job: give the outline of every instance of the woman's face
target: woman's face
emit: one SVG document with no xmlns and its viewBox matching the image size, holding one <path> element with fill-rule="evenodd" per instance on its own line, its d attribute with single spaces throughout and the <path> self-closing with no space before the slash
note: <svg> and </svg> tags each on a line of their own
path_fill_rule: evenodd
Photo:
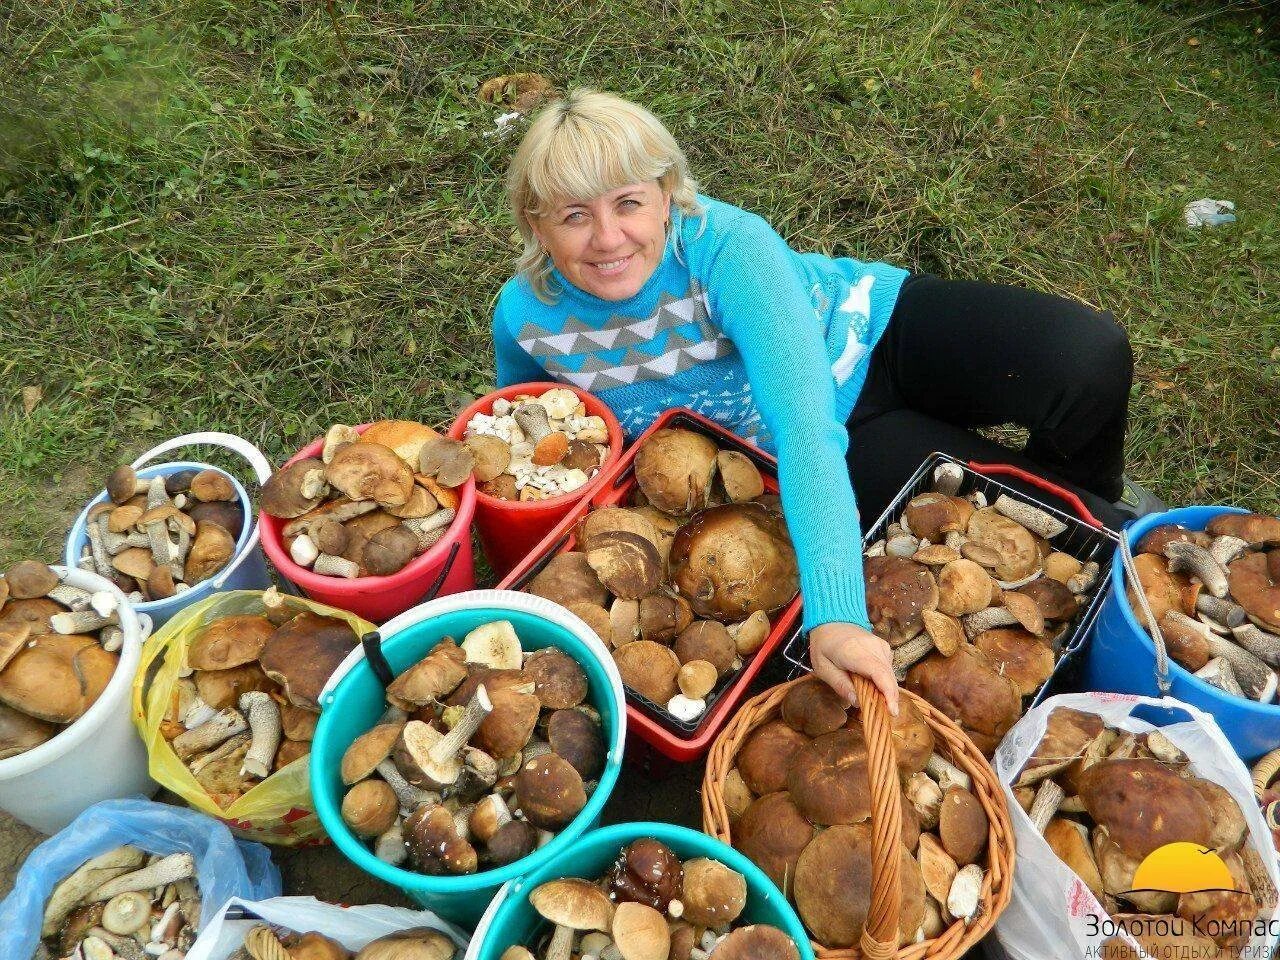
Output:
<svg viewBox="0 0 1280 960">
<path fill-rule="evenodd" d="M 638 292 L 660 264 L 664 252 L 670 196 L 655 180 L 621 187 L 591 199 L 567 199 L 556 205 L 545 216 L 531 219 L 532 228 L 559 272 L 575 286 L 604 300 L 619 301 L 630 298 Z"/>
</svg>

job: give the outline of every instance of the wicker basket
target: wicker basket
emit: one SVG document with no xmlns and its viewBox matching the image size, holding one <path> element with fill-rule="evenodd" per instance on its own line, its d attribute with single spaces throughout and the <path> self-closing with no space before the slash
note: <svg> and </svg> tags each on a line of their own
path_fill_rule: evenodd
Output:
<svg viewBox="0 0 1280 960">
<path fill-rule="evenodd" d="M 978 913 L 971 922 L 954 921 L 938 938 L 898 947 L 899 853 L 901 822 L 901 796 L 886 704 L 874 686 L 863 677 L 854 676 L 867 747 L 872 809 L 872 886 L 870 907 L 860 947 L 833 949 L 812 943 L 816 956 L 828 960 L 890 960 L 956 960 L 989 931 L 1010 900 L 1015 852 L 1013 834 L 1003 791 L 990 765 L 957 725 L 921 698 L 903 689 L 899 695 L 912 701 L 934 733 L 940 752 L 971 777 L 975 794 L 989 820 L 987 860 Z M 750 732 L 778 715 L 785 693 L 804 678 L 778 686 L 744 703 L 710 750 L 703 785 L 703 824 L 705 832 L 731 844 L 730 822 L 724 799 L 724 782 Z"/>
</svg>

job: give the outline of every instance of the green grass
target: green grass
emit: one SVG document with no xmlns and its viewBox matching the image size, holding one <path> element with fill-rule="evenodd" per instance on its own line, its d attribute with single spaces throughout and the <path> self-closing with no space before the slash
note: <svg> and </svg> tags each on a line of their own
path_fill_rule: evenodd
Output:
<svg viewBox="0 0 1280 960">
<path fill-rule="evenodd" d="M 900 0 L 547 3 L 443 0 L 337 4 L 341 44 L 321 1 L 248 3 L 243 0 L 16 0 L 0 11 L 0 484 L 0 562 L 31 554 L 55 558 L 70 516 L 114 463 L 180 431 L 223 428 L 251 438 L 278 461 L 330 423 L 399 415 L 440 423 L 492 380 L 489 308 L 516 252 L 500 182 L 516 137 L 486 137 L 498 111 L 473 95 L 484 78 L 520 70 L 542 71 L 560 86 L 599 85 L 646 103 L 670 123 L 706 192 L 764 214 L 798 247 L 886 260 L 943 274 L 1033 285 L 1113 310 L 1128 328 L 1139 358 L 1129 441 L 1130 471 L 1171 502 L 1229 502 L 1280 511 L 1280 212 L 1280 60 L 1267 9 L 1254 3 Z M 1203 195 L 1237 201 L 1238 225 L 1197 234 L 1181 224 L 1182 204 Z M 44 398 L 25 414 L 21 387 L 41 386 Z"/>
</svg>

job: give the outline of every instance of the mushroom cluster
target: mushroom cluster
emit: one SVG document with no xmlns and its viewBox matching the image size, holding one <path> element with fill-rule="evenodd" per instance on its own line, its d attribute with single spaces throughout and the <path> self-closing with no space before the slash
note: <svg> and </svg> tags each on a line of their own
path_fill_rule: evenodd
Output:
<svg viewBox="0 0 1280 960">
<path fill-rule="evenodd" d="M 87 515 L 87 543 L 82 549 L 79 566 L 113 581 L 133 602 L 163 600 L 185 591 L 220 571 L 232 558 L 246 518 L 234 485 L 227 474 L 215 469 L 187 470 L 140 480 L 132 467 L 124 464 L 113 471 L 106 484 L 108 499 L 91 507 Z"/>
<path fill-rule="evenodd" d="M 320 457 L 303 458 L 276 472 L 262 488 L 262 508 L 267 514 L 287 521 L 282 530 L 284 546 L 295 563 L 317 574 L 350 579 L 394 574 L 442 539 L 456 515 L 460 497 L 454 488 L 463 485 L 471 474 L 470 456 L 462 445 L 415 421 L 387 420 L 372 424 L 362 433 L 347 425 L 333 425 L 326 433 Z"/>
<path fill-rule="evenodd" d="M 1151 921 L 1162 915 L 1176 936 L 1196 936 L 1197 956 L 1235 956 L 1249 940 L 1251 923 L 1262 910 L 1253 892 L 1270 888 L 1259 853 L 1248 842 L 1248 825 L 1241 810 L 1227 789 L 1194 774 L 1192 760 L 1159 730 L 1138 734 L 1107 726 L 1094 714 L 1060 706 L 1048 715 L 1045 734 L 1011 785 L 1015 798 L 1061 861 L 1075 872 L 1112 917 L 1129 928 L 1130 922 L 1155 930 Z M 1145 858 L 1160 847 L 1175 842 L 1189 842 L 1218 853 L 1230 872 L 1235 889 L 1214 889 L 1179 894 L 1158 889 L 1135 889 L 1135 873 Z M 1148 950 L 1152 956 L 1172 955 Z"/>
<path fill-rule="evenodd" d="M 694 722 L 706 711 L 708 695 L 731 678 L 764 643 L 770 630 L 769 615 L 795 598 L 799 587 L 797 562 L 776 498 L 766 495 L 764 481 L 754 463 L 740 452 L 718 449 L 709 437 L 684 429 L 666 428 L 656 431 L 636 452 L 635 475 L 638 489 L 632 507 L 606 506 L 591 510 L 578 526 L 571 550 L 554 556 L 523 589 L 561 604 L 582 618 L 612 650 L 623 680 L 629 688 L 681 722 Z"/>
<path fill-rule="evenodd" d="M 867 608 L 874 632 L 893 646 L 893 666 L 900 682 L 957 722 L 987 757 L 1022 714 L 1023 699 L 1033 696 L 1053 672 L 1061 641 L 1098 580 L 1099 566 L 1054 549 L 1050 541 L 1067 530 L 1064 524 L 1047 512 L 1002 493 L 991 506 L 982 491 L 956 496 L 964 474 L 944 463 L 934 475 L 935 490 L 912 498 L 884 537 L 866 549 L 865 574 Z"/>
<path fill-rule="evenodd" d="M 355 835 L 372 842 L 376 857 L 429 875 L 464 874 L 500 867 L 525 857 L 570 823 L 585 806 L 605 767 L 607 750 L 598 713 L 587 703 L 588 680 L 579 663 L 556 646 L 525 653 L 510 621 L 481 624 L 465 636 L 461 645 L 448 636 L 386 688 L 388 709 L 376 726 L 356 739 L 344 754 L 340 774 L 347 789 L 340 807 L 343 820 Z"/>
<path fill-rule="evenodd" d="M 1280 658 L 1280 518 L 1254 514 L 1221 514 L 1211 519 L 1203 532 L 1168 523 L 1152 528 L 1136 546 L 1134 562 L 1143 594 L 1163 638 L 1169 657 L 1204 681 L 1232 695 L 1268 704 L 1275 699 Z M 1131 583 L 1126 590 L 1134 618 L 1150 633 L 1150 622 Z"/>
<path fill-rule="evenodd" d="M 813 939 L 827 948 L 843 948 L 858 945 L 870 907 L 872 816 L 867 753 L 859 714 L 822 681 L 811 676 L 793 686 L 782 700 L 780 716 L 757 727 L 744 743 L 723 785 L 733 846 L 757 864 L 794 903 Z M 970 922 L 978 915 L 989 831 L 988 817 L 973 791 L 971 778 L 939 751 L 932 729 L 912 702 L 904 697 L 891 726 L 902 793 L 900 936 L 900 945 L 936 938 L 954 920 Z"/>
<path fill-rule="evenodd" d="M 258 924 L 246 931 L 242 945 L 228 960 L 454 960 L 458 950 L 449 937 L 437 930 L 427 927 L 418 927 L 399 930 L 373 940 L 357 951 L 350 951 L 337 941 L 316 931 L 300 933 L 280 927 Z"/>
<path fill-rule="evenodd" d="M 494 402 L 491 414 L 476 414 L 466 424 L 464 442 L 473 457 L 475 477 L 480 491 L 502 500 L 534 501 L 562 495 L 581 488 L 597 473 L 608 454 L 609 433 L 604 419 L 590 414 L 573 390 L 555 387 L 538 396 L 522 394 L 511 400 L 500 398 Z"/>
<path fill-rule="evenodd" d="M 118 623 L 118 595 L 105 591 L 91 592 L 63 582 L 55 571 L 41 562 L 25 560 L 12 565 L 0 580 L 0 760 L 19 755 L 53 738 L 62 728 L 80 718 L 105 690 L 117 666 L 124 635 Z"/>
<path fill-rule="evenodd" d="M 543 883 L 529 893 L 529 903 L 552 927 L 535 936 L 543 941 L 535 953 L 520 945 L 508 947 L 500 960 L 606 960 L 707 960 L 798 960 L 800 954 L 791 938 L 782 929 L 766 924 L 740 925 L 739 920 L 748 903 L 746 877 L 715 859 L 702 857 L 681 861 L 669 847 L 653 838 L 641 838 L 624 847 L 608 873 L 595 882 L 578 878 L 562 878 Z"/>
<path fill-rule="evenodd" d="M 355 632 L 345 620 L 292 609 L 274 587 L 263 594 L 263 615 L 227 615 L 210 621 L 186 648 L 178 681 L 160 727 L 162 735 L 212 799 L 224 809 L 270 774 L 307 755 L 319 715 L 318 698 L 331 674 L 359 642 Z"/>
<path fill-rule="evenodd" d="M 201 899 L 196 883 L 196 866 L 190 852 L 151 857 L 137 847 L 122 846 L 85 862 L 55 888 L 46 905 L 41 933 L 43 956 L 70 960 L 182 960 L 195 941 L 201 917 Z"/>
</svg>

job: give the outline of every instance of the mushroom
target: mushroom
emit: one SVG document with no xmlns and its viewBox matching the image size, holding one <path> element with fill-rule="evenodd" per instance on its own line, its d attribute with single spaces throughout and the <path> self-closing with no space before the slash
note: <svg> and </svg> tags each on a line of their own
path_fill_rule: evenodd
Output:
<svg viewBox="0 0 1280 960">
<path fill-rule="evenodd" d="M 58 727 L 34 718 L 22 712 L 0 704 L 0 761 L 15 756 L 30 750 L 51 739 L 58 733 Z"/>
<path fill-rule="evenodd" d="M 613 647 L 619 647 L 640 637 L 639 608 L 639 602 L 615 599 L 609 607 L 609 637 Z"/>
<path fill-rule="evenodd" d="M 1089 767 L 1080 778 L 1080 795 L 1089 814 L 1127 856 L 1140 859 L 1166 843 L 1185 841 L 1207 845 L 1212 836 L 1211 809 L 1196 788 L 1155 760 L 1139 759 L 1105 759 Z"/>
<path fill-rule="evenodd" d="M 624 683 L 637 693 L 658 704 L 664 704 L 674 696 L 678 689 L 676 679 L 681 665 L 675 653 L 670 649 L 650 640 L 637 640 L 618 647 L 614 652 L 614 658 Z"/>
<path fill-rule="evenodd" d="M 239 702 L 241 710 L 247 717 L 252 736 L 251 746 L 245 756 L 241 772 L 265 779 L 270 773 L 281 735 L 280 711 L 275 701 L 266 693 L 251 691 L 242 695 Z"/>
<path fill-rule="evenodd" d="M 423 804 L 407 820 L 405 826 L 409 855 L 417 869 L 428 875 L 454 874 L 459 875 L 475 873 L 478 867 L 478 856 L 470 843 L 457 835 L 454 818 L 444 806 Z"/>
<path fill-rule="evenodd" d="M 919 495 L 909 500 L 902 517 L 902 521 L 912 535 L 928 541 L 932 544 L 941 544 L 949 532 L 963 532 L 974 509 L 968 501 L 934 492 Z"/>
<path fill-rule="evenodd" d="M 1150 529 L 1135 546 L 1133 553 L 1149 553 L 1160 557 L 1164 556 L 1165 547 L 1170 543 L 1181 542 L 1196 544 L 1207 548 L 1210 544 L 1210 537 L 1203 532 L 1190 530 L 1179 524 L 1162 524 Z"/>
<path fill-rule="evenodd" d="M 151 920 L 151 900 L 138 891 L 131 891 L 119 894 L 107 901 L 102 911 L 101 926 L 111 933 L 119 935 L 128 935 L 143 929 Z"/>
<path fill-rule="evenodd" d="M 1275 633 L 1280 631 L 1280 581 L 1272 561 L 1277 555 L 1274 549 L 1270 554 L 1251 553 L 1232 562 L 1229 567 L 1229 583 L 1231 595 L 1257 625 L 1265 630 Z"/>
<path fill-rule="evenodd" d="M 463 651 L 448 637 L 433 647 L 426 656 L 397 677 L 385 690 L 388 702 L 399 708 L 410 712 L 428 704 L 441 700 L 454 692 L 467 676 Z"/>
<path fill-rule="evenodd" d="M 1177 894 L 1155 889 L 1143 890 L 1133 890 L 1133 880 L 1141 859 L 1125 853 L 1109 835 L 1106 827 L 1098 826 L 1092 832 L 1091 846 L 1105 892 L 1112 897 L 1120 897 L 1146 912 L 1166 914 L 1174 911 L 1177 901 Z"/>
<path fill-rule="evenodd" d="M 1026 631 L 1015 629 L 994 629 L 983 632 L 974 638 L 974 646 L 984 654 L 992 667 L 999 673 L 1012 680 L 1017 688 L 1020 696 L 1032 696 L 1053 672 L 1055 661 L 1052 649 Z"/>
<path fill-rule="evenodd" d="M 1193 543 L 1175 541 L 1165 545 L 1164 554 L 1169 560 L 1168 569 L 1174 573 L 1184 573 L 1196 577 L 1211 595 L 1218 598 L 1225 598 L 1228 590 L 1228 573 L 1213 557 L 1206 548 Z"/>
<path fill-rule="evenodd" d="M 677 428 L 663 428 L 654 432 L 638 450 L 635 459 L 635 474 L 638 485 L 652 506 L 669 513 L 688 513 L 706 506 L 717 464 L 718 449 L 711 440 L 700 434 Z"/>
<path fill-rule="evenodd" d="M 622 850 L 603 881 L 603 886 L 612 901 L 640 903 L 661 913 L 668 913 L 672 904 L 684 895 L 684 866 L 671 848 L 651 837 L 642 837 L 632 842 Z"/>
<path fill-rule="evenodd" d="M 484 483 L 495 479 L 506 471 L 512 459 L 511 446 L 503 439 L 490 435 L 473 434 L 467 437 L 464 442 L 471 454 L 473 463 L 472 471 L 477 482 Z"/>
<path fill-rule="evenodd" d="M 1104 725 L 1100 716 L 1066 707 L 1056 707 L 1048 715 L 1044 734 L 1014 781 L 1014 787 L 1030 786 L 1063 770 L 1084 753 L 1087 748 L 1102 736 Z"/>
<path fill-rule="evenodd" d="M 1021 697 L 1014 681 L 1000 674 L 982 652 L 972 645 L 965 644 L 951 658 L 933 654 L 909 669 L 905 685 L 906 689 L 920 696 L 957 723 L 984 754 L 990 757 L 1003 737 L 1021 715 Z"/>
<path fill-rule="evenodd" d="M 781 719 L 793 729 L 808 737 L 814 737 L 833 732 L 843 727 L 848 719 L 849 705 L 824 682 L 812 676 L 791 688 L 783 699 L 780 711 Z"/>
<path fill-rule="evenodd" d="M 247 720 L 238 710 L 229 707 L 222 710 L 207 721 L 180 734 L 171 741 L 171 745 L 177 755 L 185 761 L 204 751 L 211 749 L 250 729 Z"/>
<path fill-rule="evenodd" d="M 202 581 L 220 570 L 231 558 L 235 549 L 235 542 L 226 530 L 214 523 L 206 521 L 197 524 L 197 530 L 189 552 L 186 558 L 182 579 L 185 583 L 193 585 Z"/>
<path fill-rule="evenodd" d="M 596 534 L 587 542 L 586 555 L 587 562 L 610 593 L 623 599 L 642 599 L 657 590 L 662 571 L 662 561 L 654 544 L 649 540 L 637 534 L 621 530 L 612 530 Z"/>
<path fill-rule="evenodd" d="M 797 752 L 811 740 L 782 721 L 770 720 L 752 732 L 738 753 L 737 766 L 744 781 L 753 793 L 760 795 L 769 794 L 786 788 L 788 771 Z"/>
<path fill-rule="evenodd" d="M 324 476 L 330 485 L 352 500 L 372 499 L 384 507 L 401 507 L 409 500 L 414 483 L 412 470 L 393 450 L 379 443 L 366 441 L 362 441 L 338 448 L 331 461 L 324 467 Z"/>
<path fill-rule="evenodd" d="M 679 634 L 694 621 L 693 612 L 689 604 L 684 598 L 677 596 L 669 596 L 664 593 L 655 593 L 641 599 L 638 604 L 638 628 L 641 639 L 662 643 L 668 642 Z"/>
<path fill-rule="evenodd" d="M 1046 540 L 1056 537 L 1067 529 L 1067 525 L 1043 510 L 1002 494 L 997 497 L 993 505 L 995 510 Z"/>
<path fill-rule="evenodd" d="M 587 800 L 581 776 L 567 760 L 551 753 L 525 763 L 515 778 L 515 788 L 518 807 L 531 824 L 540 829 L 554 831 L 567 826 L 585 806 Z"/>
<path fill-rule="evenodd" d="M 1185 668 L 1193 672 L 1197 671 L 1204 667 L 1212 657 L 1208 636 L 1210 631 L 1201 623 L 1190 618 L 1176 610 L 1169 610 L 1159 622 L 1161 632 L 1168 655 Z"/>
<path fill-rule="evenodd" d="M 395 793 L 385 781 L 374 779 L 365 779 L 355 784 L 344 796 L 341 806 L 342 820 L 359 836 L 369 838 L 377 837 L 394 827 L 399 814 L 399 804 Z"/>
<path fill-rule="evenodd" d="M 323 480 L 325 464 L 317 458 L 305 458 L 289 465 L 274 473 L 263 485 L 261 491 L 262 511 L 272 516 L 291 520 L 304 515 L 317 507 L 323 499 L 324 491 Z"/>
<path fill-rule="evenodd" d="M 693 701 L 702 700 L 714 689 L 718 678 L 718 671 L 714 665 L 705 660 L 692 660 L 682 665 L 677 676 L 677 683 L 683 696 Z"/>
<path fill-rule="evenodd" d="M 995 586 L 991 578 L 981 566 L 971 560 L 960 559 L 944 565 L 938 574 L 938 594 L 937 609 L 944 614 L 958 616 L 975 613 L 985 608 L 990 604 Z"/>
<path fill-rule="evenodd" d="M 216 710 L 224 709 L 236 705 L 243 693 L 254 690 L 268 692 L 275 690 L 275 685 L 256 662 L 224 670 L 196 671 L 194 678 L 199 699 Z"/>
<path fill-rule="evenodd" d="M 555 710 L 572 708 L 584 702 L 588 693 L 588 681 L 582 667 L 571 657 L 557 647 L 545 647 L 530 654 L 524 662 L 524 673 L 534 684 L 534 694 L 544 708 Z"/>
<path fill-rule="evenodd" d="M 664 916 L 656 910 L 644 904 L 632 902 L 622 902 L 616 907 L 610 932 L 621 957 L 625 960 L 666 960 L 670 951 L 671 934 Z"/>
<path fill-rule="evenodd" d="M 439 503 L 429 490 L 415 483 L 409 498 L 404 505 L 384 508 L 390 516 L 402 519 L 413 519 L 417 520 L 429 517 L 436 513 L 439 508 Z"/>
<path fill-rule="evenodd" d="M 799 857 L 816 833 L 816 828 L 805 819 L 784 790 L 758 797 L 743 813 L 735 825 L 731 837 L 733 846 L 764 871 L 786 896 L 791 897 Z"/>
<path fill-rule="evenodd" d="M 943 793 L 937 783 L 927 774 L 922 771 L 909 775 L 904 786 L 904 794 L 914 809 L 921 827 L 926 830 L 932 830 L 937 827 Z"/>
<path fill-rule="evenodd" d="M 452 940 L 439 930 L 427 927 L 414 927 L 392 932 L 370 942 L 356 954 L 355 960 L 453 960 L 457 950 Z"/>
<path fill-rule="evenodd" d="M 684 863 L 681 901 L 683 905 L 682 920 L 696 926 L 722 928 L 736 921 L 746 907 L 747 891 L 745 877 L 714 859 L 694 858 Z"/>
<path fill-rule="evenodd" d="M 505 670 L 519 670 L 524 659 L 518 636 L 511 622 L 506 619 L 484 623 L 473 629 L 465 636 L 461 647 L 467 664 L 481 664 L 492 669 Z"/>
<path fill-rule="evenodd" d="M 143 891 L 195 877 L 195 863 L 192 853 L 177 853 L 162 858 L 138 870 L 115 877 L 88 893 L 85 898 L 86 902 L 110 900 L 120 894 L 135 891 Z"/>
<path fill-rule="evenodd" d="M 560 709 L 552 713 L 547 723 L 548 741 L 553 752 L 565 760 L 576 769 L 584 782 L 598 779 L 603 771 L 606 759 L 606 749 L 599 723 L 580 710 Z"/>
<path fill-rule="evenodd" d="M 276 627 L 272 622 L 263 617 L 254 615 L 226 615 L 209 622 L 191 643 L 187 651 L 187 665 L 196 670 L 223 670 L 244 665 L 257 660 Z"/>
<path fill-rule="evenodd" d="M 607 603 L 609 595 L 583 553 L 575 551 L 557 554 L 550 559 L 546 565 L 524 588 L 526 592 L 551 600 L 564 606 L 583 602 L 603 606 Z"/>
<path fill-rule="evenodd" d="M 395 525 L 379 531 L 372 535 L 364 547 L 361 555 L 364 568 L 370 576 L 388 576 L 402 570 L 417 554 L 419 542 L 417 536 L 404 525 Z"/>
<path fill-rule="evenodd" d="M 1053 818 L 1044 830 L 1045 840 L 1058 858 L 1080 877 L 1100 903 L 1106 891 L 1089 843 L 1087 828 L 1071 819 Z"/>
<path fill-rule="evenodd" d="M 23 560 L 11 565 L 5 573 L 3 582 L 7 585 L 9 596 L 15 600 L 34 599 L 46 596 L 59 585 L 58 575 L 46 565 L 37 561 Z"/>
<path fill-rule="evenodd" d="M 423 445 L 419 454 L 418 467 L 421 474 L 435 479 L 445 488 L 455 488 L 461 486 L 471 476 L 474 465 L 474 456 L 470 447 L 459 441 L 449 437 L 437 436 Z"/>
<path fill-rule="evenodd" d="M 198 471 L 191 479 L 189 489 L 191 496 L 200 501 L 205 502 L 230 501 L 237 499 L 236 491 L 230 479 L 221 471 L 210 469 Z"/>
<path fill-rule="evenodd" d="M 25 648 L 19 651 L 0 672 L 0 703 L 42 721 L 68 725 L 78 719 L 95 703 L 110 681 L 118 662 L 117 655 L 103 650 L 94 637 L 81 635 L 40 635 L 29 640 Z M 10 601 L 9 606 L 36 601 Z"/>
<path fill-rule="evenodd" d="M 519 753 L 529 741 L 540 714 L 541 703 L 533 693 L 533 684 L 527 683 L 520 686 L 495 686 L 489 693 L 493 709 L 476 730 L 472 744 L 499 761 L 508 759 Z"/>
<path fill-rule="evenodd" d="M 238 539 L 243 529 L 244 512 L 238 501 L 215 501 L 211 502 L 199 502 L 189 505 L 184 511 L 187 519 L 197 525 L 202 522 L 214 523 L 226 530 L 233 539 Z"/>
<path fill-rule="evenodd" d="M 1020 580 L 1041 567 L 1040 552 L 1034 535 L 1022 525 L 998 512 L 993 506 L 976 510 L 970 518 L 967 527 L 967 536 L 973 541 L 996 551 L 1000 559 L 993 569 L 995 575 L 999 580 L 1013 581 Z"/>
<path fill-rule="evenodd" d="M 285 694 L 294 705 L 318 711 L 320 693 L 333 672 L 359 642 L 350 625 L 344 620 L 334 617 L 326 617 L 307 611 L 299 614 L 275 630 L 262 650 L 259 661 L 265 674 L 283 687 Z"/>
<path fill-rule="evenodd" d="M 989 822 L 980 802 L 968 791 L 958 787 L 952 787 L 945 792 L 940 808 L 938 831 L 943 847 L 959 866 L 964 866 L 976 862 L 986 848 L 988 837 Z"/>
<path fill-rule="evenodd" d="M 1280 547 L 1280 518 L 1257 514 L 1242 514 L 1226 513 L 1215 516 L 1208 522 L 1205 532 L 1211 537 L 1233 536 L 1243 540 L 1253 549 Z"/>
<path fill-rule="evenodd" d="M 934 610 L 923 610 L 921 616 L 924 629 L 932 646 L 944 656 L 952 656 L 966 641 L 966 634 L 961 622 L 955 618 Z"/>
<path fill-rule="evenodd" d="M 1016 593 L 1030 598 L 1036 605 L 1045 620 L 1066 620 L 1075 615 L 1079 607 L 1079 602 L 1075 595 L 1064 584 L 1046 576 L 1037 579 L 1017 589 Z"/>
<path fill-rule="evenodd" d="M 737 451 L 721 450 L 716 454 L 716 463 L 719 475 L 729 501 L 734 502 L 742 502 L 754 500 L 765 492 L 764 481 L 754 462 L 747 456 Z"/>
<path fill-rule="evenodd" d="M 939 596 L 937 583 L 927 567 L 906 559 L 886 556 L 869 558 L 864 563 L 867 611 L 875 633 L 885 639 L 893 646 L 899 646 L 919 634 L 923 628 L 922 611 L 937 608 Z"/>
<path fill-rule="evenodd" d="M 945 902 L 959 868 L 957 864 L 932 834 L 926 833 L 920 836 L 918 858 L 923 884 L 927 893 L 941 903 Z"/>
<path fill-rule="evenodd" d="M 793 940 L 779 928 L 764 924 L 754 924 L 731 930 L 715 947 L 717 960 L 799 960 L 800 954 Z"/>
<path fill-rule="evenodd" d="M 843 729 L 822 736 L 802 746 L 795 751 L 787 768 L 786 785 L 792 800 L 802 815 L 813 824 L 821 826 L 862 822 L 870 816 L 870 789 L 867 772 L 867 750 L 860 734 L 852 730 Z"/>
<path fill-rule="evenodd" d="M 485 855 L 487 863 L 495 868 L 521 860 L 538 848 L 539 831 L 529 823 L 523 820 L 513 820 L 500 827 L 487 844 Z"/>
<path fill-rule="evenodd" d="M 1230 792 L 1214 782 L 1197 777 L 1187 777 L 1188 781 L 1202 797 L 1210 809 L 1211 833 L 1208 845 L 1221 856 L 1238 852 L 1243 846 L 1248 835 L 1248 825 L 1241 810 Z"/>
<path fill-rule="evenodd" d="M 709 662 L 720 676 L 729 672 L 737 655 L 736 647 L 726 627 L 718 621 L 694 621 L 681 632 L 674 646 L 674 652 L 682 664 L 698 661 Z"/>
<path fill-rule="evenodd" d="M 664 542 L 669 543 L 670 536 L 664 537 L 650 517 L 638 510 L 614 506 L 605 506 L 593 510 L 586 516 L 578 528 L 577 537 L 579 543 L 589 550 L 593 547 L 595 538 L 602 534 L 613 532 L 624 532 L 638 535 L 653 545 L 664 562 L 666 553 Z"/>
<path fill-rule="evenodd" d="M 935 751 L 936 741 L 929 723 L 914 702 L 908 698 L 901 698 L 898 715 L 890 718 L 890 730 L 899 771 L 905 776 L 922 771 Z M 845 725 L 851 729 L 860 730 L 862 721 L 856 716 L 850 718 Z"/>
</svg>

